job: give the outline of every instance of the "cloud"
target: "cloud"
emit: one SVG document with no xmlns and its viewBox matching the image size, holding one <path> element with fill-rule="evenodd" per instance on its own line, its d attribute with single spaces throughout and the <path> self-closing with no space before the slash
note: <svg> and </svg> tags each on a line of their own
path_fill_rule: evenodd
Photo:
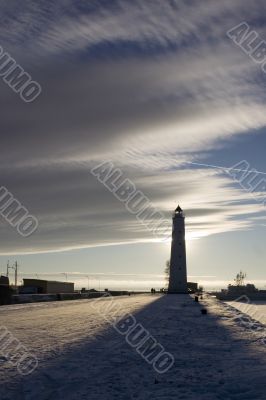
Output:
<svg viewBox="0 0 266 400">
<path fill-rule="evenodd" d="M 40 169 L 30 173 L 23 169 L 18 176 L 14 177 L 11 173 L 9 184 L 11 192 L 39 219 L 39 229 L 26 240 L 18 236 L 17 232 L 3 221 L 0 226 L 0 235 L 2 239 L 2 253 L 17 252 L 34 252 L 53 251 L 103 245 L 157 241 L 162 239 L 155 236 L 131 214 L 126 210 L 124 204 L 120 202 L 99 182 L 93 177 L 85 167 L 75 168 L 75 173 L 71 168 L 59 170 L 52 168 Z M 219 177 L 217 173 L 209 172 L 205 170 L 183 170 L 145 175 L 139 171 L 134 174 L 129 166 L 128 171 L 124 171 L 124 178 L 129 177 L 134 183 L 150 200 L 152 205 L 162 211 L 170 227 L 171 213 L 178 201 L 186 205 L 187 235 L 188 239 L 231 230 L 248 229 L 252 227 L 253 221 L 251 217 L 261 211 L 260 204 L 241 204 L 247 197 L 246 193 L 231 187 L 231 180 L 227 177 Z"/>
<path fill-rule="evenodd" d="M 232 181 L 221 173 L 188 167 L 186 163 L 201 159 L 237 136 L 249 133 L 266 125 L 265 98 L 260 69 L 228 39 L 225 31 L 246 18 L 262 33 L 257 19 L 266 7 L 262 1 L 256 1 L 247 13 L 242 1 L 208 1 L 200 3 L 180 1 L 128 2 L 117 1 L 107 5 L 100 1 L 85 3 L 71 0 L 64 2 L 30 1 L 23 7 L 17 1 L 1 5 L 2 22 L 0 30 L 0 44 L 20 62 L 42 86 L 43 90 L 37 101 L 26 105 L 1 81 L 0 104 L 6 109 L 1 119 L 1 164 L 0 180 L 39 220 L 39 229 L 36 234 L 26 240 L 1 220 L 0 233 L 3 253 L 51 251 L 101 245 L 151 241 L 156 239 L 129 214 L 115 198 L 89 174 L 91 166 L 110 158 L 169 219 L 176 202 L 180 201 L 186 210 L 188 232 L 191 237 L 198 237 L 230 230 L 251 229 L 255 222 L 251 217 L 261 211 L 259 204 L 253 204 L 253 199 L 239 187 L 233 186 Z"/>
</svg>

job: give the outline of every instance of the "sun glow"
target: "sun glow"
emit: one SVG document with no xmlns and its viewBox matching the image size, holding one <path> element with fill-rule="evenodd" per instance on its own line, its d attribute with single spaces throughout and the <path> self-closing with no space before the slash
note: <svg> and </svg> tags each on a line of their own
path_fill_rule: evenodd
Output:
<svg viewBox="0 0 266 400">
<path fill-rule="evenodd" d="M 186 238 L 186 242 L 188 242 L 199 239 L 202 237 L 206 236 L 206 232 L 200 231 L 187 231 L 185 236 Z"/>
</svg>

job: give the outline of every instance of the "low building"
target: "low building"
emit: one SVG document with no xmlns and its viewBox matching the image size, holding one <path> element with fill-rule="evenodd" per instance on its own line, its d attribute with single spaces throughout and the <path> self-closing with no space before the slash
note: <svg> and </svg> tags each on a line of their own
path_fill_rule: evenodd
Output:
<svg viewBox="0 0 266 400">
<path fill-rule="evenodd" d="M 9 284 L 9 278 L 1 275 L 0 278 L 0 305 L 4 305 L 12 303 L 11 302 L 12 290 Z"/>
<path fill-rule="evenodd" d="M 6 276 L 1 275 L 0 278 L 0 285 L 9 286 L 9 278 Z"/>
<path fill-rule="evenodd" d="M 34 291 L 39 294 L 45 294 L 66 293 L 74 293 L 74 283 L 68 282 L 50 281 L 46 280 L 34 279 L 23 279 L 24 285 L 23 289 L 24 293 L 28 290 L 32 293 Z"/>
<path fill-rule="evenodd" d="M 214 292 L 214 294 L 219 300 L 230 301 L 245 301 L 249 300 L 253 301 L 260 300 L 266 300 L 266 291 L 257 289 L 254 284 L 247 284 L 245 285 L 230 285 L 229 284 L 228 289 L 223 289 L 219 292 Z"/>
<path fill-rule="evenodd" d="M 198 283 L 194 282 L 187 282 L 188 291 L 189 293 L 193 293 L 198 291 Z"/>
<path fill-rule="evenodd" d="M 229 285 L 228 288 L 227 292 L 228 294 L 232 294 L 236 295 L 238 294 L 240 295 L 245 294 L 254 293 L 258 292 L 258 289 L 254 286 L 256 285 L 251 284 L 248 284 L 244 285 Z"/>
</svg>

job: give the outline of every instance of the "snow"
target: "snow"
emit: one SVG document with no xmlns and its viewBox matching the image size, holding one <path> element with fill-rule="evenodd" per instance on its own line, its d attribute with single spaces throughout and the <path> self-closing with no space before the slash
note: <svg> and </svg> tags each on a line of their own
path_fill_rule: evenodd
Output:
<svg viewBox="0 0 266 400">
<path fill-rule="evenodd" d="M 6 359 L 0 357 L 0 400 L 7 400 L 85 399 L 100 400 L 123 400 L 127 399 L 148 400 L 188 399 L 207 400 L 223 399 L 227 400 L 264 399 L 266 388 L 266 351 L 263 339 L 265 327 L 259 324 L 261 329 L 252 330 L 239 322 L 241 313 L 237 309 L 208 296 L 198 304 L 189 295 L 138 295 L 127 297 L 118 297 L 114 299 L 113 315 L 120 317 L 128 313 L 132 314 L 136 319 L 175 359 L 174 365 L 164 374 L 160 374 L 138 354 L 104 317 L 110 299 L 73 301 L 5 306 L 0 308 L 0 326 L 5 326 L 30 351 L 38 357 L 39 367 L 30 375 L 22 377 Z M 201 307 L 207 308 L 209 314 L 201 315 Z"/>
<path fill-rule="evenodd" d="M 266 302 L 264 301 L 252 301 L 247 303 L 243 302 L 228 302 L 228 304 L 244 313 L 249 315 L 253 319 L 258 321 L 265 325 L 266 325 Z"/>
</svg>

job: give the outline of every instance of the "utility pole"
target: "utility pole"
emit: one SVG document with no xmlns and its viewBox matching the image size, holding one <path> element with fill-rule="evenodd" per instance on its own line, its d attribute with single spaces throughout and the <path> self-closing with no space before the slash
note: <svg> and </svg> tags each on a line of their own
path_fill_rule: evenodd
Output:
<svg viewBox="0 0 266 400">
<path fill-rule="evenodd" d="M 15 288 L 17 289 L 18 272 L 18 265 L 17 260 L 14 265 L 10 266 L 9 263 L 9 262 L 8 260 L 7 267 L 7 277 L 9 277 L 9 269 L 13 269 L 15 272 Z"/>
<path fill-rule="evenodd" d="M 60 273 L 65 276 L 66 282 L 68 281 L 68 274 L 66 272 L 62 272 L 64 273 Z"/>
<path fill-rule="evenodd" d="M 14 267 L 15 271 L 15 287 L 17 290 L 17 285 L 18 271 L 18 265 L 16 260 L 15 265 L 15 269 Z"/>
</svg>

